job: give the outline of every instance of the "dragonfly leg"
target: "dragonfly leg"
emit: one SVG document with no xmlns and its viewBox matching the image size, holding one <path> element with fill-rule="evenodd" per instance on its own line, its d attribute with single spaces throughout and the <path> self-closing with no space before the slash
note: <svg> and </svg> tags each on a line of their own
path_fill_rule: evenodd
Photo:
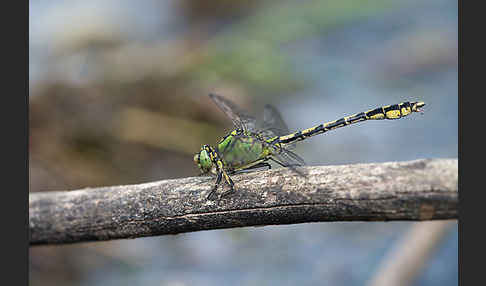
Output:
<svg viewBox="0 0 486 286">
<path fill-rule="evenodd" d="M 282 166 L 283 167 L 295 167 L 300 166 L 302 165 L 295 163 L 297 164 L 285 164 L 271 157 L 269 159 L 278 164 Z"/>
<path fill-rule="evenodd" d="M 217 178 L 215 184 L 209 193 L 207 197 L 208 200 L 210 200 L 210 198 L 216 190 L 222 179 L 223 173 L 221 169 L 218 173 Z"/>
<path fill-rule="evenodd" d="M 286 164 L 279 161 L 271 157 L 269 159 L 278 164 L 282 166 L 283 167 L 287 167 L 289 168 L 300 176 L 305 177 L 305 173 L 295 167 L 299 167 L 303 165 L 297 163 L 293 164 Z"/>
<path fill-rule="evenodd" d="M 259 165 L 262 165 L 262 167 L 268 167 L 267 171 L 268 170 L 272 169 L 271 168 L 271 165 L 268 163 L 264 162 Z"/>
<path fill-rule="evenodd" d="M 241 171 L 250 170 L 260 168 L 268 168 L 267 170 L 271 169 L 271 165 L 269 163 L 265 162 L 261 162 L 253 166 L 251 166 L 247 168 L 242 169 Z"/>
<path fill-rule="evenodd" d="M 230 190 L 221 193 L 221 194 L 219 198 L 220 199 L 225 196 L 226 196 L 235 192 L 234 189 L 234 184 L 231 178 L 227 175 L 225 171 L 223 169 L 222 173 L 224 177 L 226 182 L 229 184 L 230 188 Z"/>
<path fill-rule="evenodd" d="M 246 168 L 242 168 L 237 170 L 235 170 L 230 174 L 238 174 L 243 173 L 250 172 L 255 169 L 262 168 L 268 168 L 267 170 L 271 169 L 271 165 L 269 163 L 263 162 L 261 162 L 255 165 L 250 166 Z"/>
</svg>

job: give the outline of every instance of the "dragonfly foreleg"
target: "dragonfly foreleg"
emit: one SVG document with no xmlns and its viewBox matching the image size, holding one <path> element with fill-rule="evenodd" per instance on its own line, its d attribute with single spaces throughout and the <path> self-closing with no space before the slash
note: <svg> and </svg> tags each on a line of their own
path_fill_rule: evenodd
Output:
<svg viewBox="0 0 486 286">
<path fill-rule="evenodd" d="M 220 195 L 219 199 L 225 195 L 226 195 L 233 192 L 234 190 L 234 184 L 231 178 L 229 177 L 224 168 L 223 162 L 215 157 L 214 156 L 217 169 L 217 178 L 214 186 L 208 195 L 207 197 L 208 201 L 212 195 L 217 189 L 223 178 L 227 182 L 230 187 L 230 191 L 224 192 Z"/>
<path fill-rule="evenodd" d="M 215 192 L 218 187 L 219 183 L 220 184 L 223 174 L 222 170 L 219 170 L 218 172 L 216 181 L 213 187 L 209 193 L 207 197 L 208 200 L 210 200 L 210 198 L 214 192 Z"/>
<path fill-rule="evenodd" d="M 226 181 L 229 185 L 230 186 L 230 190 L 221 193 L 221 194 L 219 198 L 220 199 L 224 196 L 228 195 L 234 192 L 234 184 L 232 180 L 223 169 L 222 172 L 222 173 Z"/>
</svg>

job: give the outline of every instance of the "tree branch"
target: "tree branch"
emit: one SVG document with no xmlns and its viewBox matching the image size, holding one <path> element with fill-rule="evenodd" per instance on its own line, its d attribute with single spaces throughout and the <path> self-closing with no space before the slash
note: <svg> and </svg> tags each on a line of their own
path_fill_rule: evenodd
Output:
<svg viewBox="0 0 486 286">
<path fill-rule="evenodd" d="M 34 245 L 131 238 L 205 230 L 250 226 L 288 224 L 325 221 L 370 221 L 458 219 L 458 159 L 428 159 L 415 161 L 329 166 L 303 167 L 306 177 L 301 176 L 286 168 L 236 175 L 232 176 L 236 186 L 236 192 L 217 201 L 209 201 L 205 198 L 215 182 L 213 177 L 194 177 L 161 181 L 134 185 L 93 188 L 71 191 L 30 193 L 29 200 L 30 245 Z"/>
</svg>

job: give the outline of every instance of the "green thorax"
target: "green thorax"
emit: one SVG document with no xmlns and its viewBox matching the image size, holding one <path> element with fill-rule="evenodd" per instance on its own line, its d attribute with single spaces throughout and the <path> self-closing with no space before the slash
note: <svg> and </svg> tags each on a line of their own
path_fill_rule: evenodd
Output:
<svg viewBox="0 0 486 286">
<path fill-rule="evenodd" d="M 222 138 L 216 148 L 221 156 L 226 167 L 230 169 L 236 169 L 266 157 L 273 152 L 272 148 L 261 139 L 258 135 L 248 131 L 234 130 L 228 135 Z"/>
</svg>

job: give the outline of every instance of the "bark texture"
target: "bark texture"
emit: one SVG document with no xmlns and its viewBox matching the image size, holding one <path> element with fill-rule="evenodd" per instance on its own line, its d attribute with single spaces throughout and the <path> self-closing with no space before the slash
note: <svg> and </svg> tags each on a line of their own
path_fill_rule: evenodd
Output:
<svg viewBox="0 0 486 286">
<path fill-rule="evenodd" d="M 306 176 L 302 176 L 286 168 L 275 169 L 232 176 L 237 191 L 216 201 L 209 201 L 205 198 L 215 182 L 213 177 L 194 177 L 168 180 L 132 185 L 89 188 L 80 190 L 30 193 L 29 198 L 30 245 L 67 243 L 141 237 L 225 228 L 327 221 L 372 221 L 458 219 L 458 163 L 457 159 L 424 159 L 415 161 L 328 166 L 301 167 Z"/>
</svg>

